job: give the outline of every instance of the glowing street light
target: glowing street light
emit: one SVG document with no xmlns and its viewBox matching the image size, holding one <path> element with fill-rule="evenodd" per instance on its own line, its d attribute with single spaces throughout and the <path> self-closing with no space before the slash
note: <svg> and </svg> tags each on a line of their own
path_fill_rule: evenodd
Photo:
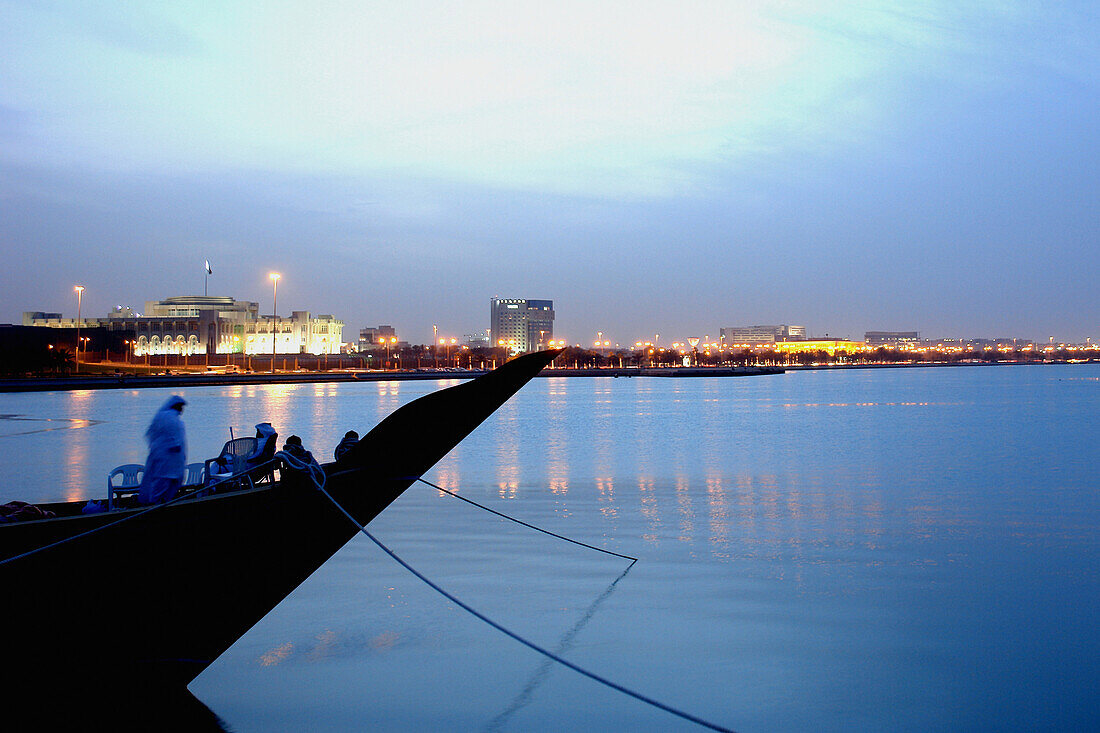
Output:
<svg viewBox="0 0 1100 733">
<path fill-rule="evenodd" d="M 396 345 L 398 341 L 397 337 L 392 337 L 388 338 L 382 335 L 380 343 L 384 345 L 386 349 L 385 356 L 386 354 L 386 363 L 389 363 L 391 345 Z M 382 368 L 386 368 L 386 364 L 384 364 Z"/>
<path fill-rule="evenodd" d="M 86 287 L 77 284 L 74 289 L 78 296 L 78 314 L 76 324 L 76 339 L 75 372 L 79 372 L 80 354 L 80 326 L 81 316 L 82 294 Z"/>
<path fill-rule="evenodd" d="M 273 311 L 272 334 L 273 346 L 272 350 L 271 373 L 275 373 L 276 337 L 277 313 L 277 285 L 280 278 L 280 273 L 270 273 L 269 276 L 273 283 Z"/>
</svg>

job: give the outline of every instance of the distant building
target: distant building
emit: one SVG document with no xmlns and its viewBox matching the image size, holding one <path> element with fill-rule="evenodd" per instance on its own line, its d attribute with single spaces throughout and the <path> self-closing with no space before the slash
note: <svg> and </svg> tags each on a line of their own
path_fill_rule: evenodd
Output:
<svg viewBox="0 0 1100 733">
<path fill-rule="evenodd" d="M 309 311 L 294 311 L 289 318 L 259 314 L 258 303 L 217 296 L 180 296 L 145 303 L 145 314 L 134 314 L 131 309 L 118 306 L 105 318 L 81 318 L 79 328 L 105 327 L 108 331 L 129 331 L 134 334 L 132 355 L 230 353 L 261 354 L 289 354 L 310 353 L 340 353 L 343 323 L 331 315 L 312 316 Z M 77 318 L 67 319 L 56 313 L 24 312 L 23 325 L 58 328 L 77 328 Z"/>
<path fill-rule="evenodd" d="M 487 348 L 492 344 L 488 330 L 474 334 L 463 334 L 463 343 L 469 348 Z"/>
<path fill-rule="evenodd" d="M 376 327 L 365 327 L 360 329 L 359 336 L 359 351 L 368 351 L 383 348 L 388 344 L 392 347 L 399 343 L 392 340 L 397 338 L 395 329 L 390 325 L 380 325 Z"/>
<path fill-rule="evenodd" d="M 865 333 L 864 341 L 870 346 L 880 346 L 919 345 L 920 341 L 919 332 L 915 331 L 911 332 L 891 332 L 869 331 Z"/>
<path fill-rule="evenodd" d="M 726 345 L 739 344 L 759 344 L 806 340 L 806 330 L 805 326 L 782 325 L 763 325 L 720 328 L 720 341 Z"/>
<path fill-rule="evenodd" d="M 852 352 L 864 349 L 867 345 L 863 342 L 856 342 L 840 339 L 833 339 L 824 338 L 804 341 L 780 342 L 775 343 L 775 349 L 780 352 L 812 352 L 823 351 L 832 356 L 838 351 Z"/>
<path fill-rule="evenodd" d="M 491 303 L 490 324 L 491 322 L 490 336 L 491 344 L 508 348 L 515 353 L 534 351 L 545 347 L 548 342 L 554 338 L 553 331 L 554 312 L 552 300 L 505 299 L 492 298 Z"/>
</svg>

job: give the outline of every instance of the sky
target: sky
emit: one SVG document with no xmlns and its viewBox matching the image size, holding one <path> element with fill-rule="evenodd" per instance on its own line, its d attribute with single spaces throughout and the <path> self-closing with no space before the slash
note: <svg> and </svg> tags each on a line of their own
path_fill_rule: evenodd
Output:
<svg viewBox="0 0 1100 733">
<path fill-rule="evenodd" d="M 861 339 L 866 330 L 916 330 L 926 337 L 1100 338 L 1095 285 L 1100 267 L 1100 6 L 1094 2 L 690 2 L 225 2 L 0 2 L 0 322 L 18 323 L 27 309 L 76 314 L 75 284 L 84 284 L 82 315 L 104 316 L 111 307 L 204 292 L 204 260 L 210 260 L 209 292 L 272 306 L 271 272 L 279 272 L 278 311 L 305 310 L 341 317 L 347 341 L 360 327 L 390 324 L 413 343 L 487 329 L 490 297 L 554 299 L 557 336 L 585 344 L 601 331 L 614 342 L 716 336 L 722 326 L 804 324 L 811 334 Z"/>
</svg>

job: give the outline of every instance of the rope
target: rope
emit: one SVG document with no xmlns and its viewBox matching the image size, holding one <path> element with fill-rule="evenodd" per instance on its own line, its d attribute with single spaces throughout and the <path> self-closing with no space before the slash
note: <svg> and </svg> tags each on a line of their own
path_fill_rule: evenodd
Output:
<svg viewBox="0 0 1100 733">
<path fill-rule="evenodd" d="M 311 479 L 318 489 L 323 490 L 327 477 L 323 470 L 315 460 L 305 461 L 295 456 L 284 451 L 280 451 L 274 454 L 275 459 L 283 460 L 287 467 L 295 471 L 308 473 Z"/>
<path fill-rule="evenodd" d="M 599 683 L 623 693 L 635 699 L 706 728 L 724 733 L 734 733 L 729 729 L 718 725 L 660 702 L 583 668 L 532 642 L 512 631 L 473 608 L 435 583 L 406 562 L 375 537 L 338 503 L 320 484 L 318 488 L 358 529 L 362 533 L 396 562 L 427 585 L 453 603 L 485 623 L 527 647 Z"/>
<path fill-rule="evenodd" d="M 150 506 L 136 513 L 124 516 L 114 521 L 99 526 L 78 534 L 70 536 L 46 545 L 0 560 L 0 566 L 91 535 L 119 524 L 145 515 L 151 512 L 171 505 L 181 501 L 200 497 L 208 490 L 225 483 L 238 479 L 242 474 L 238 474 L 204 486 L 197 490 L 186 493 L 180 493 L 168 501 Z M 246 473 L 275 463 L 275 458 L 250 468 Z"/>
<path fill-rule="evenodd" d="M 516 696 L 508 707 L 487 724 L 484 729 L 488 731 L 499 730 L 514 714 L 527 705 L 536 690 L 546 678 L 553 667 L 552 659 L 544 658 L 524 687 Z M 554 651 L 560 655 L 572 648 L 573 640 L 594 616 L 598 606 L 610 596 L 619 582 L 624 579 L 633 566 L 633 562 L 594 600 L 585 613 L 567 633 L 562 637 Z"/>
<path fill-rule="evenodd" d="M 630 560 L 632 565 L 639 560 L 634 557 L 614 552 L 563 536 L 512 517 L 466 498 L 417 476 L 418 481 L 460 500 L 508 520 L 562 540 L 597 551 L 624 559 Z"/>
</svg>

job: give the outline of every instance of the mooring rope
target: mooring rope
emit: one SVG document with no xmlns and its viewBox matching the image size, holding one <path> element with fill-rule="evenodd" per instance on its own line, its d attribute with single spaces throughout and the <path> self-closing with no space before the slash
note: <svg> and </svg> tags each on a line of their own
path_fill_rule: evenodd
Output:
<svg viewBox="0 0 1100 733">
<path fill-rule="evenodd" d="M 709 729 L 726 733 L 734 733 L 733 731 L 656 700 L 579 666 L 519 635 L 475 609 L 441 587 L 405 561 L 374 536 L 362 525 L 338 502 L 325 489 L 322 481 L 317 487 L 326 498 L 358 528 L 362 533 L 396 562 L 431 588 L 464 610 L 505 635 L 550 659 L 588 678 L 642 702 L 671 714 Z"/>
<path fill-rule="evenodd" d="M 17 555 L 0 560 L 0 566 L 38 553 L 91 535 L 115 526 L 124 522 L 144 516 L 151 512 L 185 500 L 199 498 L 210 490 L 224 483 L 240 479 L 242 475 L 249 474 L 255 470 L 276 463 L 274 458 L 265 462 L 249 468 L 246 472 L 225 478 L 187 493 L 180 493 L 171 499 L 162 503 L 151 505 L 136 513 L 123 516 L 116 520 L 99 526 L 78 534 L 63 538 L 50 544 L 41 546 Z M 96 514 L 110 515 L 114 510 L 110 512 L 96 512 Z"/>
<path fill-rule="evenodd" d="M 528 523 L 497 511 L 430 482 L 418 476 L 416 480 L 453 497 L 498 516 L 516 523 L 562 540 L 606 554 L 629 560 L 633 564 L 637 562 L 638 558 L 597 547 L 553 532 Z"/>
<path fill-rule="evenodd" d="M 553 660 L 544 658 L 521 691 L 517 694 L 508 707 L 485 725 L 483 730 L 492 731 L 500 729 L 514 714 L 527 705 L 536 690 L 547 677 L 554 664 Z M 583 615 L 558 643 L 554 651 L 559 655 L 572 648 L 574 639 L 594 616 L 598 606 L 610 596 L 619 582 L 623 580 L 633 567 L 632 562 L 592 603 Z"/>
</svg>

